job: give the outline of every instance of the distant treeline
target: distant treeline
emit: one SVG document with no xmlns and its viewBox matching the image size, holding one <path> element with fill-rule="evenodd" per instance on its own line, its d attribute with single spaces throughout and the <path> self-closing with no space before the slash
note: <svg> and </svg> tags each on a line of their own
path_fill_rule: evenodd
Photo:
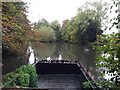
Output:
<svg viewBox="0 0 120 90">
<path fill-rule="evenodd" d="M 47 20 L 43 19 L 39 20 L 39 21 L 34 23 L 33 26 L 32 26 L 27 18 L 26 11 L 27 13 L 27 7 L 25 3 L 23 2 L 2 2 L 2 27 L 3 25 L 2 32 L 2 47 L 3 53 L 8 54 L 12 52 L 13 53 L 17 53 L 25 55 L 24 53 L 27 51 L 27 48 L 29 44 L 29 42 L 33 41 L 44 42 L 52 42 L 56 41 L 61 42 L 82 43 L 87 43 L 94 42 L 97 40 L 97 36 L 101 34 L 102 34 L 102 32 L 101 28 L 103 23 L 102 24 L 102 19 L 104 18 L 106 11 L 103 7 L 104 7 L 103 3 L 100 1 L 101 2 L 85 3 L 87 4 L 79 8 L 77 14 L 69 20 L 67 19 L 62 22 L 62 25 L 56 20 L 50 23 Z"/>
<path fill-rule="evenodd" d="M 106 10 L 103 8 L 104 6 L 102 2 L 95 2 L 91 3 L 87 3 L 82 7 L 79 8 L 77 14 L 69 20 L 67 19 L 62 22 L 62 25 L 56 20 L 50 23 L 45 19 L 44 18 L 33 24 L 33 31 L 31 32 L 32 38 L 30 38 L 36 41 L 48 42 L 55 41 L 64 42 L 79 43 L 86 43 L 95 42 L 97 40 L 97 36 L 102 34 L 104 32 L 101 29 L 103 23 L 102 21 L 105 16 Z M 90 7 L 92 8 L 89 8 Z"/>
</svg>

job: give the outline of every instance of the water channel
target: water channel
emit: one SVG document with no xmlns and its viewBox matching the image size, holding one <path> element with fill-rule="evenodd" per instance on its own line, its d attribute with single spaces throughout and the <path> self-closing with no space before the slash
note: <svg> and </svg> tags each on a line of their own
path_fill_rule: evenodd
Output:
<svg viewBox="0 0 120 90">
<path fill-rule="evenodd" d="M 73 44 L 69 43 L 43 43 L 39 44 L 36 45 L 34 44 L 33 43 L 32 48 L 33 48 L 35 57 L 37 57 L 39 59 L 45 59 L 49 57 L 53 59 L 58 59 L 58 58 L 61 54 L 62 59 L 73 60 L 71 61 L 75 60 L 73 61 L 79 61 L 82 65 L 89 73 L 92 77 L 92 78 L 96 80 L 98 76 L 97 75 L 96 69 L 95 58 L 95 50 L 93 50 L 90 46 L 86 45 Z M 10 56 L 12 57 L 6 57 L 3 61 L 3 74 L 10 72 L 14 70 L 22 65 L 29 63 L 26 61 L 24 61 L 24 59 L 20 57 Z"/>
</svg>

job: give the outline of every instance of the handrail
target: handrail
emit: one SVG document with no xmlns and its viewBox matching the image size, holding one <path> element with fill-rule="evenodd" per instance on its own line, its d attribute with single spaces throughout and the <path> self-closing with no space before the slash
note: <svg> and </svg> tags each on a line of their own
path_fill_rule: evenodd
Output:
<svg viewBox="0 0 120 90">
<path fill-rule="evenodd" d="M 87 80 L 88 82 L 89 80 L 91 83 L 90 84 L 91 87 L 93 88 L 97 88 L 97 90 L 100 90 L 98 86 L 94 83 L 93 82 L 96 82 L 90 77 L 90 76 L 87 72 L 79 62 L 76 62 L 82 67 L 80 68 L 82 72 Z M 92 82 L 91 81 L 94 81 Z"/>
<path fill-rule="evenodd" d="M 31 65 L 34 65 L 38 63 L 58 63 L 71 64 L 77 64 L 77 61 L 70 61 L 66 59 L 67 60 L 56 60 L 58 59 L 54 60 L 56 59 L 52 60 L 54 59 L 50 60 L 43 59 L 39 60 L 35 60 L 35 62 Z"/>
</svg>

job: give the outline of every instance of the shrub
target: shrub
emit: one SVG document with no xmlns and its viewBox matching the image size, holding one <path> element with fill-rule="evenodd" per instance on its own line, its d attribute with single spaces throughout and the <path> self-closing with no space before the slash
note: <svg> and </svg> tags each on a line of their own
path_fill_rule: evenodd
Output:
<svg viewBox="0 0 120 90">
<path fill-rule="evenodd" d="M 15 83 L 17 76 L 15 73 L 12 72 L 7 74 L 3 77 L 3 82 L 4 80 L 3 85 L 6 87 L 15 86 L 16 84 Z"/>
<path fill-rule="evenodd" d="M 31 66 L 33 65 L 29 65 L 25 66 L 25 65 L 21 67 L 16 70 L 16 72 L 21 72 L 26 73 L 30 75 L 30 81 L 29 86 L 31 87 L 35 87 L 36 85 L 36 74 L 37 76 L 36 72 L 35 67 Z"/>
<path fill-rule="evenodd" d="M 20 67 L 21 68 L 16 69 L 16 71 L 6 74 L 3 78 L 4 81 L 3 82 L 4 87 L 9 87 L 19 85 L 19 86 L 28 87 L 36 87 L 36 76 L 37 76 L 36 72 L 35 67 L 34 67 L 31 65 L 24 65 Z"/>
<path fill-rule="evenodd" d="M 16 84 L 22 86 L 26 87 L 29 86 L 30 80 L 30 75 L 26 73 L 20 73 L 16 80 Z"/>
</svg>

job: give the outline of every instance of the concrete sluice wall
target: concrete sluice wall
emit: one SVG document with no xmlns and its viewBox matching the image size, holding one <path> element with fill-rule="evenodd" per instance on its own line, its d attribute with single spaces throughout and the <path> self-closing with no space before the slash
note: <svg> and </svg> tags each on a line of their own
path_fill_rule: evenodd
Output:
<svg viewBox="0 0 120 90">
<path fill-rule="evenodd" d="M 51 90 L 83 90 L 83 85 L 82 83 L 86 81 L 87 81 L 87 80 L 84 75 L 80 68 L 82 68 L 77 65 L 78 64 L 70 64 L 66 63 L 68 64 L 62 63 L 38 63 L 35 65 L 38 76 L 37 81 L 37 87 L 39 88 Z"/>
<path fill-rule="evenodd" d="M 38 63 L 34 66 L 36 66 L 36 70 L 38 75 L 41 74 L 78 74 L 83 75 L 82 71 L 80 70 L 80 66 L 79 68 L 77 64 L 72 64 L 58 63 Z"/>
</svg>

